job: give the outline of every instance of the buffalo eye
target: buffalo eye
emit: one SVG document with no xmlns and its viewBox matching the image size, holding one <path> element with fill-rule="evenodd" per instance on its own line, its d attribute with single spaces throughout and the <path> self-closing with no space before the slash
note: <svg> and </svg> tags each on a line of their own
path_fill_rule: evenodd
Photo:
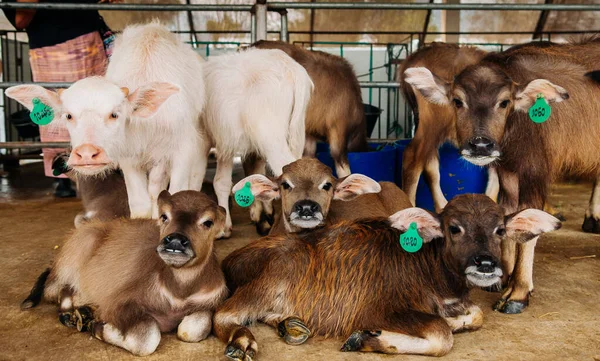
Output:
<svg viewBox="0 0 600 361">
<path fill-rule="evenodd" d="M 166 223 L 168 219 L 169 218 L 165 215 L 167 214 L 162 214 L 160 217 L 160 219 L 162 223 Z"/>
<path fill-rule="evenodd" d="M 292 187 L 288 184 L 290 183 L 288 183 L 284 181 L 284 182 L 281 183 L 281 187 L 282 185 L 283 189 L 288 190 Z"/>
<path fill-rule="evenodd" d="M 457 108 L 461 108 L 463 107 L 463 103 L 460 99 L 456 98 L 455 98 L 451 101 L 453 101 L 455 107 Z"/>
<path fill-rule="evenodd" d="M 67 120 L 72 120 L 72 118 L 73 118 L 71 114 L 67 113 L 65 117 L 66 117 Z"/>
<path fill-rule="evenodd" d="M 325 183 L 322 187 L 323 190 L 328 191 L 331 189 L 332 185 L 330 182 L 326 182 L 328 183 Z"/>
<path fill-rule="evenodd" d="M 497 235 L 502 237 L 502 236 L 506 235 L 506 229 L 503 227 L 498 227 L 495 232 Z"/>
<path fill-rule="evenodd" d="M 203 221 L 203 226 L 207 228 L 207 229 L 212 227 L 214 223 L 212 220 L 208 220 L 204 222 Z"/>
<path fill-rule="evenodd" d="M 114 112 L 110 114 L 110 119 L 114 119 L 113 120 L 118 118 L 118 114 Z"/>
<path fill-rule="evenodd" d="M 449 230 L 451 234 L 455 235 L 460 233 L 461 231 L 460 227 L 452 225 L 450 227 L 449 225 Z"/>
<path fill-rule="evenodd" d="M 499 104 L 500 108 L 507 108 L 510 102 L 510 100 L 505 100 L 503 101 Z"/>
</svg>

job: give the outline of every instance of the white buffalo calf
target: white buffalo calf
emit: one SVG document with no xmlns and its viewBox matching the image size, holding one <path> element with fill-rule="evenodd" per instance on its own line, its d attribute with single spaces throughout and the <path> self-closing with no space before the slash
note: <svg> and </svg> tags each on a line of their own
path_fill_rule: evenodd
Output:
<svg viewBox="0 0 600 361">
<path fill-rule="evenodd" d="M 65 122 L 71 137 L 72 152 L 67 164 L 76 171 L 87 175 L 102 174 L 111 168 L 120 167 L 124 174 L 132 218 L 157 217 L 156 201 L 159 193 L 168 186 L 171 193 L 187 189 L 200 190 L 206 165 L 202 163 L 201 152 L 204 147 L 199 130 L 199 118 L 203 108 L 205 91 L 202 74 L 202 62 L 194 52 L 158 23 L 151 24 L 128 27 L 118 36 L 113 54 L 105 77 L 93 77 L 80 80 L 64 91 L 54 92 L 35 85 L 16 86 L 7 90 L 6 94 L 32 110 L 32 99 L 37 98 L 54 110 L 54 122 Z"/>
<path fill-rule="evenodd" d="M 306 111 L 313 85 L 311 80 L 305 69 L 282 51 L 274 50 L 250 49 L 243 52 L 210 58 L 204 66 L 206 89 L 206 106 L 203 126 L 212 143 L 217 149 L 217 169 L 214 181 L 214 187 L 220 205 L 227 210 L 227 221 L 224 236 L 229 237 L 231 230 L 231 221 L 228 204 L 228 199 L 232 185 L 232 176 L 233 158 L 236 153 L 255 153 L 264 158 L 276 177 L 282 174 L 282 167 L 302 157 L 305 139 L 305 121 Z M 205 149 L 204 156 L 208 156 L 208 149 Z"/>
</svg>

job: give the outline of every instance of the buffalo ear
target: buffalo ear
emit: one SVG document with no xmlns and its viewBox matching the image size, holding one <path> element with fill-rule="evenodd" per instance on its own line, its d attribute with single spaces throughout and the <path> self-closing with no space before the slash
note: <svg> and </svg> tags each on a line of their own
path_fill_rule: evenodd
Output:
<svg viewBox="0 0 600 361">
<path fill-rule="evenodd" d="M 544 233 L 559 229 L 561 226 L 561 221 L 549 214 L 541 210 L 535 209 L 526 209 L 505 217 L 507 236 L 521 243 L 526 242 Z"/>
<path fill-rule="evenodd" d="M 129 94 L 129 89 L 126 90 L 128 94 L 127 98 L 134 110 L 132 114 L 134 116 L 142 118 L 148 118 L 154 115 L 168 98 L 180 91 L 179 87 L 173 84 L 165 82 L 154 82 L 144 85 L 137 89 L 131 94 Z M 122 90 L 125 95 L 125 91 L 122 88 Z"/>
<path fill-rule="evenodd" d="M 410 226 L 414 221 L 417 225 L 417 230 L 423 241 L 425 243 L 432 241 L 433 239 L 443 237 L 440 220 L 437 216 L 421 208 L 414 207 L 412 208 L 408 208 L 397 212 L 389 217 L 389 220 L 392 227 L 398 229 L 402 232 L 406 232 Z"/>
<path fill-rule="evenodd" d="M 5 95 L 15 100 L 24 106 L 29 110 L 32 111 L 33 107 L 33 99 L 38 98 L 43 103 L 50 107 L 54 110 L 55 117 L 59 115 L 58 111 L 62 105 L 60 98 L 60 93 L 63 89 L 57 91 L 53 91 L 37 85 L 18 85 L 6 89 Z"/>
<path fill-rule="evenodd" d="M 243 179 L 236 183 L 232 189 L 233 194 L 234 193 L 240 190 L 244 187 L 247 182 L 249 182 L 252 194 L 258 199 L 262 201 L 268 201 L 275 200 L 280 198 L 280 190 L 278 186 L 275 182 L 264 175 L 260 174 L 253 174 Z"/>
<path fill-rule="evenodd" d="M 372 193 L 378 193 L 382 190 L 380 184 L 371 178 L 361 174 L 352 174 L 348 176 L 337 180 L 335 186 L 333 199 L 345 201 L 349 201 L 363 194 Z"/>
<path fill-rule="evenodd" d="M 434 74 L 428 69 L 424 67 L 413 67 L 405 70 L 404 75 L 404 81 L 411 85 L 413 89 L 417 91 L 428 101 L 432 103 L 442 105 L 449 104 L 448 94 L 450 90 L 450 84 L 449 84 Z"/>
<path fill-rule="evenodd" d="M 537 98 L 538 94 L 542 94 L 549 103 L 555 102 L 557 103 L 570 98 L 567 90 L 545 79 L 535 79 L 527 84 L 527 86 L 521 91 L 517 93 L 515 100 L 515 110 L 522 111 L 528 111 L 531 106 L 533 105 Z"/>
</svg>

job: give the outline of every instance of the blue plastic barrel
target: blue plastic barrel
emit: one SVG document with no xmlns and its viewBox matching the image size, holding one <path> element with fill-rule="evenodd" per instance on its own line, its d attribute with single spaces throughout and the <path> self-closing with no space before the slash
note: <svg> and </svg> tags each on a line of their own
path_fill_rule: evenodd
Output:
<svg viewBox="0 0 600 361">
<path fill-rule="evenodd" d="M 474 165 L 466 161 L 460 157 L 458 149 L 451 144 L 447 143 L 439 147 L 440 165 L 440 181 L 443 194 L 449 200 L 457 195 L 467 193 L 484 193 L 486 188 L 488 175 L 486 168 Z M 433 198 L 424 178 L 423 174 L 418 183 L 416 199 L 416 206 L 430 210 L 434 210 Z M 396 185 L 401 186 L 402 176 L 401 178 L 403 154 L 405 148 L 409 143 L 411 139 L 396 141 Z"/>
<path fill-rule="evenodd" d="M 396 158 L 397 152 L 395 146 L 390 144 L 369 143 L 370 152 L 356 152 L 348 153 L 348 157 L 350 168 L 353 173 L 357 173 L 365 175 L 377 181 L 388 181 L 395 182 Z M 317 143 L 317 157 L 321 162 L 330 167 L 333 171 L 334 175 L 338 176 L 336 174 L 334 162 L 329 152 L 329 146 L 324 143 Z"/>
</svg>

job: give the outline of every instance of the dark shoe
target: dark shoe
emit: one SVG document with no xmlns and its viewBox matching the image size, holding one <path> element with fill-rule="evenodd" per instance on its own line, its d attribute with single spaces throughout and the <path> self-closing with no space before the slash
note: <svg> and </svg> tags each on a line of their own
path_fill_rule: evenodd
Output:
<svg viewBox="0 0 600 361">
<path fill-rule="evenodd" d="M 58 198 L 65 198 L 76 197 L 76 193 L 71 184 L 71 179 L 59 178 L 57 181 L 58 184 L 55 191 L 54 195 Z"/>
</svg>

